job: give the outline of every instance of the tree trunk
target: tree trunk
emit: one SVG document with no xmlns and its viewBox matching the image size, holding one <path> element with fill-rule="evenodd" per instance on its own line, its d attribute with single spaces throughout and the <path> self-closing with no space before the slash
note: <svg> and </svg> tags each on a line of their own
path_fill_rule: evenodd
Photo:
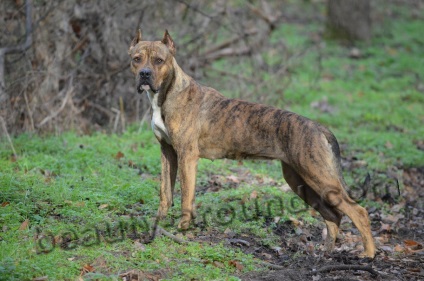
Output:
<svg viewBox="0 0 424 281">
<path fill-rule="evenodd" d="M 371 29 L 370 6 L 370 0 L 329 0 L 327 8 L 327 19 L 326 32 L 329 38 L 343 40 L 351 42 L 359 40 L 365 41 L 371 39 L 372 33 Z"/>
</svg>

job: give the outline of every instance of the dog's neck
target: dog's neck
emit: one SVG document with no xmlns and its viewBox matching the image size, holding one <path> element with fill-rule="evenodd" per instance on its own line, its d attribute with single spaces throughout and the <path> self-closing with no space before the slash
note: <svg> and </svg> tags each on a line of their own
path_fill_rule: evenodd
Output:
<svg viewBox="0 0 424 281">
<path fill-rule="evenodd" d="M 174 72 L 177 72 L 181 74 L 176 76 L 174 79 L 173 87 L 172 91 L 179 92 L 183 91 L 185 89 L 190 85 L 190 81 L 192 78 L 183 71 L 176 61 L 176 60 L 174 57 L 173 60 Z"/>
<path fill-rule="evenodd" d="M 172 58 L 173 68 L 173 72 L 167 83 L 165 83 L 165 87 L 163 87 L 160 91 L 158 99 L 158 104 L 160 107 L 171 94 L 171 97 L 173 93 L 180 93 L 184 91 L 190 85 L 190 81 L 193 79 L 183 71 L 177 63 L 175 58 Z"/>
</svg>

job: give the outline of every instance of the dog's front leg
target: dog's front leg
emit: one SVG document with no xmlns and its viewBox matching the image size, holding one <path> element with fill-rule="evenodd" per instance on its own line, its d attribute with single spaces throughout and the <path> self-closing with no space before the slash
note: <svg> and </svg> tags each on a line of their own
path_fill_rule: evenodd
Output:
<svg viewBox="0 0 424 281">
<path fill-rule="evenodd" d="M 175 151 L 172 146 L 161 140 L 161 176 L 160 199 L 160 204 L 158 212 L 158 217 L 161 219 L 167 216 L 168 209 L 172 206 L 173 202 L 173 197 L 174 189 L 178 167 L 177 155 Z"/>
<path fill-rule="evenodd" d="M 195 183 L 197 167 L 198 160 L 198 156 L 192 152 L 186 153 L 181 154 L 178 155 L 178 164 L 180 168 L 181 194 L 181 202 L 182 216 L 178 226 L 178 228 L 183 229 L 188 229 L 191 219 L 196 217 L 194 202 L 195 192 Z"/>
</svg>

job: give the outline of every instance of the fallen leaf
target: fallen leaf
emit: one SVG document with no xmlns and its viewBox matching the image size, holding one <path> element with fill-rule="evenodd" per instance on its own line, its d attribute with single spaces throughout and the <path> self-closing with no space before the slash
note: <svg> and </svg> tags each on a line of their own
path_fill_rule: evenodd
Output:
<svg viewBox="0 0 424 281">
<path fill-rule="evenodd" d="M 397 50 L 393 48 L 389 47 L 388 48 L 387 46 L 386 51 L 389 55 L 394 56 L 397 54 Z"/>
<path fill-rule="evenodd" d="M 26 219 L 21 225 L 19 228 L 19 230 L 26 230 L 28 228 L 29 224 L 29 219 Z"/>
<path fill-rule="evenodd" d="M 63 241 L 62 237 L 61 235 L 58 235 L 54 236 L 54 245 L 57 245 L 62 243 Z"/>
<path fill-rule="evenodd" d="M 104 209 L 108 207 L 108 204 L 101 204 L 99 207 L 99 209 Z"/>
<path fill-rule="evenodd" d="M 138 150 L 138 145 L 139 144 L 135 143 L 131 145 L 131 149 L 133 152 L 137 152 Z"/>
<path fill-rule="evenodd" d="M 226 266 L 224 264 L 218 261 L 213 261 L 212 265 L 219 268 L 223 268 Z"/>
<path fill-rule="evenodd" d="M 288 184 L 284 184 L 280 186 L 279 185 L 279 189 L 280 189 L 284 192 L 292 191 L 291 190 L 291 189 L 289 185 Z"/>
<path fill-rule="evenodd" d="M 405 248 L 398 244 L 394 247 L 393 251 L 394 250 L 396 252 L 404 252 L 405 250 Z"/>
<path fill-rule="evenodd" d="M 229 228 L 227 228 L 224 230 L 224 234 L 230 235 L 229 234 L 231 235 L 234 234 L 233 230 Z"/>
<path fill-rule="evenodd" d="M 385 147 L 389 149 L 393 149 L 393 144 L 389 141 L 388 140 L 385 144 Z"/>
<path fill-rule="evenodd" d="M 404 210 L 405 206 L 405 202 L 401 202 L 401 203 L 393 205 L 391 208 L 391 212 L 395 213 L 399 213 L 400 211 Z"/>
<path fill-rule="evenodd" d="M 238 270 L 240 271 L 243 270 L 244 266 L 239 262 L 234 260 L 228 262 L 229 265 L 234 267 Z"/>
<path fill-rule="evenodd" d="M 119 152 L 115 155 L 115 159 L 119 160 L 124 157 L 124 155 L 121 151 L 117 151 Z"/>
<path fill-rule="evenodd" d="M 419 251 L 423 250 L 423 248 L 422 244 L 419 243 L 413 240 L 404 240 L 404 243 L 407 248 L 412 251 Z"/>
<path fill-rule="evenodd" d="M 81 202 L 76 202 L 75 205 L 77 207 L 84 207 L 85 206 L 85 202 L 83 201 L 79 201 Z"/>
<path fill-rule="evenodd" d="M 405 217 L 403 214 L 391 215 L 392 214 L 387 215 L 383 215 L 382 213 L 381 217 L 384 222 L 387 223 L 395 224 L 396 223 L 401 219 Z"/>
<path fill-rule="evenodd" d="M 135 241 L 134 244 L 134 248 L 138 251 L 142 251 L 143 253 L 146 249 L 145 245 L 139 242 L 140 241 Z"/>
<path fill-rule="evenodd" d="M 361 51 L 357 48 L 352 48 L 349 53 L 349 57 L 351 58 L 358 59 L 362 57 L 362 55 Z"/>
<path fill-rule="evenodd" d="M 387 235 L 383 235 L 381 236 L 375 237 L 376 240 L 381 244 L 389 243 L 389 237 Z"/>
<path fill-rule="evenodd" d="M 250 199 L 256 199 L 258 195 L 256 190 L 252 191 L 252 193 L 250 195 Z"/>
<path fill-rule="evenodd" d="M 408 271 L 417 273 L 421 272 L 422 269 L 418 267 L 416 268 L 410 268 L 412 267 L 408 268 Z"/>
<path fill-rule="evenodd" d="M 238 177 L 234 175 L 231 175 L 226 177 L 228 181 L 230 181 L 234 183 L 240 183 L 240 181 Z"/>
<path fill-rule="evenodd" d="M 309 212 L 311 216 L 316 217 L 318 216 L 318 214 L 316 210 L 314 209 L 310 209 Z"/>
<path fill-rule="evenodd" d="M 95 269 L 92 265 L 88 264 L 85 264 L 81 270 L 80 276 L 81 274 L 81 276 L 87 274 L 85 273 L 94 272 L 95 270 Z"/>
<path fill-rule="evenodd" d="M 404 240 L 404 244 L 409 247 L 415 246 L 420 244 L 419 243 L 413 240 Z"/>
<path fill-rule="evenodd" d="M 1 207 L 5 207 L 9 205 L 11 203 L 9 202 L 3 202 L 1 205 Z"/>
<path fill-rule="evenodd" d="M 145 275 L 145 279 L 136 279 L 139 280 L 145 280 L 154 281 L 158 281 L 162 279 L 162 276 L 157 274 L 152 274 L 146 273 Z"/>
<path fill-rule="evenodd" d="M 309 252 L 307 253 L 311 255 L 314 254 L 315 248 L 314 244 L 310 242 L 308 242 L 306 246 L 306 251 Z"/>
<path fill-rule="evenodd" d="M 42 277 L 37 277 L 32 279 L 32 281 L 47 281 L 48 280 L 48 276 L 40 276 Z"/>
<path fill-rule="evenodd" d="M 17 161 L 17 156 L 13 154 L 10 156 L 10 161 L 13 163 Z"/>
<path fill-rule="evenodd" d="M 293 225 L 293 226 L 297 227 L 299 226 L 303 226 L 303 223 L 295 218 L 291 217 L 289 219 Z"/>
<path fill-rule="evenodd" d="M 380 222 L 381 224 L 380 232 L 382 231 L 391 232 L 391 226 L 390 224 L 386 224 L 382 222 Z"/>
<path fill-rule="evenodd" d="M 69 258 L 66 260 L 71 261 L 75 260 L 75 257 L 73 257 Z"/>
<path fill-rule="evenodd" d="M 272 259 L 272 255 L 271 255 L 267 253 L 262 253 L 259 255 L 265 258 L 265 259 L 270 260 Z"/>
</svg>

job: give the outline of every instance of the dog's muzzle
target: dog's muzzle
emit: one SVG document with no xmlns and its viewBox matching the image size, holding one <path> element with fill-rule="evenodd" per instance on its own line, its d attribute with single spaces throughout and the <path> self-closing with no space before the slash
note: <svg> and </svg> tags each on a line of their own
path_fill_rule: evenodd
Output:
<svg viewBox="0 0 424 281">
<path fill-rule="evenodd" d="M 158 89 L 156 89 L 153 87 L 152 78 L 152 73 L 151 69 L 147 68 L 144 68 L 140 70 L 138 79 L 137 92 L 141 94 L 144 90 L 149 91 L 147 90 L 151 90 L 156 93 L 158 92 Z"/>
</svg>

